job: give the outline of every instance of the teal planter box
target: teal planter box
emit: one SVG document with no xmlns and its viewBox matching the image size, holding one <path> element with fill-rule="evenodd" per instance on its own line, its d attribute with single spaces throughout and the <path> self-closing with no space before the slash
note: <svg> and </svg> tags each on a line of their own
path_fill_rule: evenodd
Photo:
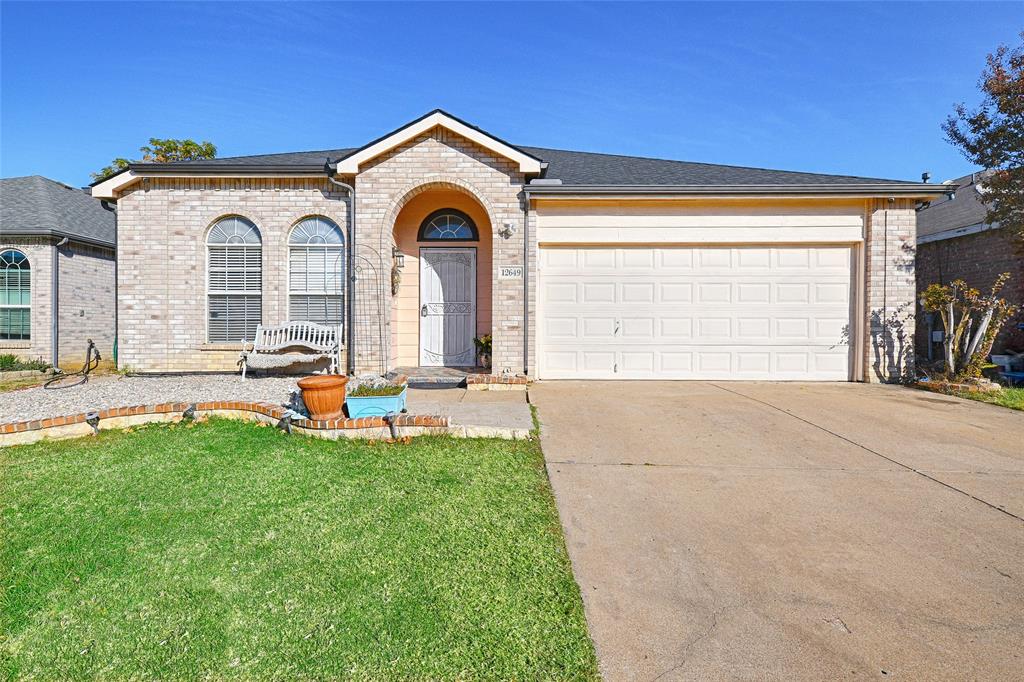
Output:
<svg viewBox="0 0 1024 682">
<path fill-rule="evenodd" d="M 399 395 L 388 396 L 346 397 L 346 408 L 350 418 L 369 417 L 382 417 L 389 413 L 401 413 L 406 407 L 407 386 Z"/>
</svg>

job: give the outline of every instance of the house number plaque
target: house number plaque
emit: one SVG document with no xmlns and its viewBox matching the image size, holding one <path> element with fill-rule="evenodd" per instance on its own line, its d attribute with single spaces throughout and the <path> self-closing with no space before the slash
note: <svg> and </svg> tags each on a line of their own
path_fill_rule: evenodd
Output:
<svg viewBox="0 0 1024 682">
<path fill-rule="evenodd" d="M 509 280 L 522 279 L 524 274 L 524 266 L 499 266 L 498 280 Z"/>
</svg>

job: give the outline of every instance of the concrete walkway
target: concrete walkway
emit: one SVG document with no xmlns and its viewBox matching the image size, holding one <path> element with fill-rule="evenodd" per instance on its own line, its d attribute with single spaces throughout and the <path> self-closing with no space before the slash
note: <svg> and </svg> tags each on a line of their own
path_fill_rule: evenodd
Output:
<svg viewBox="0 0 1024 682">
<path fill-rule="evenodd" d="M 610 680 L 731 679 L 1020 679 L 1024 658 L 1024 413 L 903 388 L 852 384 L 552 382 L 530 388 L 542 426 L 542 442 L 571 557 L 604 674 Z"/>
<path fill-rule="evenodd" d="M 482 391 L 457 388 L 419 389 L 409 388 L 407 397 L 408 413 L 413 414 L 425 414 L 451 417 L 453 424 L 467 427 L 467 434 L 473 437 L 484 437 L 527 438 L 533 427 L 532 415 L 528 404 L 526 391 Z"/>
</svg>

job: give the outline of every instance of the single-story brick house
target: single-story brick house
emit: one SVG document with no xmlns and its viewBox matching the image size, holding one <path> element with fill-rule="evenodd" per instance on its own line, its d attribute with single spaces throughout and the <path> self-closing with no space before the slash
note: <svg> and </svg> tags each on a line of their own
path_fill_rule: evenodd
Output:
<svg viewBox="0 0 1024 682">
<path fill-rule="evenodd" d="M 24 359 L 41 359 L 64 369 L 76 369 L 83 364 L 88 339 L 92 339 L 104 359 L 113 358 L 116 318 L 115 291 L 115 214 L 87 192 L 41 176 L 0 179 L 0 353 L 12 353 Z"/>
<path fill-rule="evenodd" d="M 361 147 L 159 164 L 141 163 L 92 187 L 93 195 L 118 202 L 120 363 L 140 371 L 234 370 L 241 339 L 252 338 L 256 325 L 299 319 L 345 324 L 348 371 L 382 371 L 402 367 L 474 365 L 474 336 L 493 335 L 492 372 L 538 378 L 888 380 L 909 370 L 915 292 L 913 254 L 917 206 L 948 190 L 933 184 L 801 173 L 516 146 L 438 109 Z"/>
<path fill-rule="evenodd" d="M 947 284 L 956 279 L 962 279 L 970 286 L 986 292 L 1001 273 L 1008 272 L 1012 275 L 1001 295 L 1024 310 L 1024 254 L 1012 230 L 985 223 L 987 209 L 981 199 L 986 173 L 980 171 L 946 183 L 956 190 L 954 195 L 938 198 L 918 212 L 917 259 L 917 282 L 919 295 L 932 283 Z M 929 350 L 929 332 L 942 329 L 941 320 L 938 315 L 924 313 L 918 315 L 916 342 L 918 354 L 923 358 L 942 358 L 937 343 Z M 1023 318 L 1019 315 L 1004 326 L 993 347 L 993 352 L 999 353 L 1008 348 L 1024 350 L 1024 333 L 1016 325 Z"/>
</svg>

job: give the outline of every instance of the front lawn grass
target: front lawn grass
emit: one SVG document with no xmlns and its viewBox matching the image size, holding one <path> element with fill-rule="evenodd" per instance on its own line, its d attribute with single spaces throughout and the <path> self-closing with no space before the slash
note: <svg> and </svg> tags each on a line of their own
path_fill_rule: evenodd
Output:
<svg viewBox="0 0 1024 682">
<path fill-rule="evenodd" d="M 1003 387 L 1001 390 L 992 392 L 955 393 L 959 397 L 994 404 L 1017 410 L 1024 410 L 1024 388 L 1011 388 Z"/>
<path fill-rule="evenodd" d="M 246 423 L 214 420 L 207 424 L 163 426 L 0 450 L 0 566 L 2 621 L 0 668 L 7 678 L 192 679 L 198 678 L 501 679 L 592 679 L 598 672 L 537 442 L 423 437 L 406 446 L 316 440 Z"/>
</svg>

